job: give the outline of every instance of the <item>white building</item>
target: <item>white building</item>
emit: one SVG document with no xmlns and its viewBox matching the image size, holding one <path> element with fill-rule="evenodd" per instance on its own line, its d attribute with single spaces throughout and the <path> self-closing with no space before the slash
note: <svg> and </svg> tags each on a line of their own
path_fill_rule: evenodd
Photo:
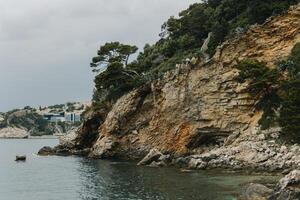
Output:
<svg viewBox="0 0 300 200">
<path fill-rule="evenodd" d="M 51 122 L 64 122 L 66 121 L 63 113 L 57 114 L 50 113 L 42 115 L 45 117 L 43 118 Z"/>
<path fill-rule="evenodd" d="M 66 121 L 65 117 L 59 116 L 53 116 L 52 118 L 51 116 L 50 122 L 65 122 Z"/>
<path fill-rule="evenodd" d="M 44 114 L 44 119 L 48 120 L 48 121 L 56 123 L 57 122 L 69 122 L 73 123 L 76 122 L 80 122 L 81 120 L 81 118 L 80 113 L 74 113 L 76 112 L 70 113 L 66 113 L 67 112 L 63 113 L 57 114 L 52 113 Z"/>
<path fill-rule="evenodd" d="M 76 113 L 65 113 L 65 120 L 68 122 L 74 122 L 72 123 L 76 122 L 80 122 L 81 121 L 81 117 L 80 114 Z"/>
</svg>

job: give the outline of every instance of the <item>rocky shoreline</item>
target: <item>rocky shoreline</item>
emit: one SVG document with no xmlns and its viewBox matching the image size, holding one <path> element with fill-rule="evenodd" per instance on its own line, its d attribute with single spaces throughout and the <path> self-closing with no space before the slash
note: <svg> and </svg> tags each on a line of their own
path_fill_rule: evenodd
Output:
<svg viewBox="0 0 300 200">
<path fill-rule="evenodd" d="M 108 141 L 103 149 L 103 157 L 95 157 L 92 153 L 93 149 L 89 148 L 78 148 L 76 141 L 76 132 L 60 138 L 60 144 L 54 148 L 46 147 L 42 148 L 39 152 L 40 155 L 71 155 L 84 156 L 92 158 L 119 159 L 135 160 L 139 162 L 139 165 L 146 165 L 159 167 L 170 166 L 175 166 L 188 169 L 198 169 L 202 170 L 209 169 L 226 169 L 240 171 L 260 172 L 279 173 L 285 174 L 293 170 L 300 168 L 300 146 L 296 144 L 290 145 L 281 144 L 277 142 L 280 129 L 277 128 L 266 131 L 260 131 L 260 134 L 257 134 L 257 130 L 253 130 L 252 134 L 241 136 L 237 138 L 231 137 L 226 140 L 224 146 L 219 146 L 209 147 L 200 153 L 190 153 L 186 155 L 176 155 L 161 151 L 155 148 L 152 149 L 142 156 L 141 152 L 127 154 L 127 152 L 118 152 L 118 148 L 113 150 L 112 146 L 114 145 L 112 141 Z"/>
</svg>

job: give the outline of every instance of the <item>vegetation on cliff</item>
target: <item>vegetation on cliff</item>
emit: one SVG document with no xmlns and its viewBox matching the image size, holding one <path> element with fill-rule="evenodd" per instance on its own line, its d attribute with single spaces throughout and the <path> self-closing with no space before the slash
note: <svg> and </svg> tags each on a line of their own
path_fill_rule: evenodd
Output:
<svg viewBox="0 0 300 200">
<path fill-rule="evenodd" d="M 254 0 L 209 0 L 191 5 L 188 9 L 181 12 L 178 17 L 172 17 L 163 24 L 159 41 L 152 45 L 146 44 L 142 52 L 140 52 L 135 60 L 129 59 L 130 56 L 135 54 L 138 50 L 136 46 L 122 44 L 118 42 L 113 42 L 107 43 L 100 47 L 97 53 L 97 56 L 92 59 L 91 66 L 96 74 L 95 79 L 95 87 L 92 110 L 103 110 L 105 115 L 111 108 L 114 103 L 123 95 L 136 88 L 150 83 L 162 77 L 165 72 L 174 68 L 176 64 L 184 62 L 187 58 L 200 57 L 205 53 L 213 56 L 217 47 L 231 35 L 243 33 L 249 26 L 257 23 L 261 24 L 269 17 L 280 14 L 286 11 L 290 6 L 299 2 L 299 0 L 268 0 L 264 1 Z M 297 92 L 297 79 L 292 65 L 297 65 L 297 60 L 294 54 L 298 52 L 295 47 L 290 58 L 285 61 L 278 63 L 278 68 L 274 69 L 267 68 L 265 63 L 261 63 L 254 61 L 248 61 L 240 64 L 240 70 L 242 71 L 240 75 L 241 81 L 246 79 L 251 80 L 248 88 L 248 92 L 255 97 L 261 97 L 257 105 L 257 109 L 265 111 L 260 122 L 263 128 L 267 128 L 275 123 L 273 119 L 279 117 L 277 110 L 281 107 L 281 118 L 276 121 L 282 125 L 284 132 L 289 132 L 293 129 L 288 128 L 287 121 L 284 120 L 285 112 L 289 113 L 288 109 L 294 109 L 291 102 L 292 96 L 295 96 Z M 208 50 L 205 52 L 199 50 L 210 32 L 212 36 L 208 44 Z M 284 86 L 290 88 L 294 88 L 294 90 L 283 90 Z M 289 74 L 288 80 L 284 76 L 285 72 Z"/>
<path fill-rule="evenodd" d="M 213 32 L 213 37 L 209 44 L 209 54 L 213 55 L 217 46 L 224 41 L 226 36 L 236 31 L 242 30 L 252 24 L 258 23 L 262 23 L 270 16 L 279 14 L 286 10 L 290 5 L 299 2 L 296 0 L 268 0 L 264 1 L 256 0 L 207 0 L 202 3 L 195 4 L 191 6 L 186 10 L 181 12 L 178 18 L 171 17 L 162 27 L 163 32 L 161 33 L 162 37 L 162 42 L 155 45 L 157 47 L 161 46 L 162 53 L 167 57 L 171 57 L 176 54 L 188 51 L 197 52 L 199 49 L 199 45 L 203 44 L 203 39 L 206 38 L 209 32 Z"/>
<path fill-rule="evenodd" d="M 288 73 L 288 78 L 282 83 L 281 105 L 279 122 L 283 129 L 283 136 L 291 140 L 291 142 L 300 142 L 300 131 L 299 133 L 300 127 L 300 43 L 298 43 L 293 49 L 290 57 L 285 61 L 281 62 L 280 68 Z"/>
<path fill-rule="evenodd" d="M 93 97 L 94 101 L 100 105 L 105 102 L 107 103 L 106 105 L 102 104 L 103 107 L 108 107 L 120 97 L 127 92 L 134 88 L 138 86 L 141 79 L 141 75 L 137 67 L 136 62 L 129 62 L 130 56 L 135 53 L 139 49 L 135 46 L 125 45 L 118 42 L 111 42 L 101 46 L 96 57 L 94 57 L 92 61 L 91 66 L 94 72 L 98 73 L 95 79 L 96 89 Z"/>
<path fill-rule="evenodd" d="M 278 91 L 280 87 L 280 78 L 281 74 L 277 68 L 273 69 L 268 68 L 265 63 L 259 62 L 255 60 L 247 60 L 240 63 L 237 67 L 240 71 L 238 78 L 238 81 L 242 83 L 248 81 L 248 86 L 245 90 L 253 97 L 260 100 L 256 104 L 256 110 L 263 110 L 263 116 L 259 122 L 263 128 L 261 129 L 266 129 L 270 127 L 274 121 L 276 114 L 276 110 L 280 105 L 280 98 L 278 95 Z"/>
<path fill-rule="evenodd" d="M 275 69 L 268 68 L 265 63 L 263 63 L 256 61 L 243 61 L 236 67 L 241 70 L 238 78 L 240 82 L 250 81 L 246 91 L 248 92 L 253 96 L 257 97 L 259 100 L 256 106 L 258 110 L 263 110 L 264 112 L 260 122 L 264 130 L 275 124 L 282 126 L 282 137 L 292 143 L 296 142 L 300 142 L 300 136 L 299 132 L 300 128 L 300 43 L 297 43 L 292 50 L 291 55 L 285 60 L 279 61 Z"/>
<path fill-rule="evenodd" d="M 96 89 L 94 95 L 94 101 L 98 106 L 103 104 L 107 99 L 109 102 L 114 101 L 127 92 L 145 83 L 150 82 L 162 76 L 163 73 L 175 67 L 175 64 L 183 62 L 183 59 L 194 56 L 201 56 L 200 49 L 205 39 L 211 31 L 212 37 L 208 45 L 209 47 L 207 54 L 213 55 L 217 46 L 225 40 L 226 36 L 245 30 L 249 25 L 257 23 L 263 23 L 268 17 L 282 13 L 291 5 L 300 1 L 298 0 L 268 0 L 264 1 L 254 0 L 249 1 L 231 0 L 208 0 L 201 3 L 192 4 L 188 9 L 181 12 L 178 17 L 172 17 L 165 22 L 162 26 L 162 30 L 160 34 L 161 39 L 153 45 L 146 44 L 143 51 L 139 53 L 137 59 L 129 63 L 129 56 L 137 52 L 137 47 L 135 46 L 121 44 L 118 42 L 113 42 L 107 43 L 99 48 L 97 56 L 92 59 L 91 67 L 97 74 L 95 80 Z"/>
</svg>

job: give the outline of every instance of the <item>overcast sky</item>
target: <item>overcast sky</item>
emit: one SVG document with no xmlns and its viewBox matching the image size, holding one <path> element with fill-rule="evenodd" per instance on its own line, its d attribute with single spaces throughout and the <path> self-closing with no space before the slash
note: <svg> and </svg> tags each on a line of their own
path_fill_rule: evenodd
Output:
<svg viewBox="0 0 300 200">
<path fill-rule="evenodd" d="M 89 68 L 89 62 L 96 53 L 98 47 L 107 41 L 119 41 L 143 47 L 145 43 L 152 43 L 157 40 L 161 24 L 172 15 L 176 14 L 198 0 L 0 0 L 0 111 L 6 111 L 10 109 L 23 107 L 27 105 L 33 106 L 48 105 L 70 101 L 82 101 L 91 99 L 94 75 Z"/>
</svg>

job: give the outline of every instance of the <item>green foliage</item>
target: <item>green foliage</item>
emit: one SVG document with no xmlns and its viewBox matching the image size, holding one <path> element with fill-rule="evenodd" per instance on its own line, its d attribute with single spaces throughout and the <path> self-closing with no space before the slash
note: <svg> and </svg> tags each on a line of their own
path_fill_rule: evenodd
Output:
<svg viewBox="0 0 300 200">
<path fill-rule="evenodd" d="M 249 79 L 249 85 L 247 88 L 247 92 L 249 92 L 252 96 L 257 97 L 262 97 L 266 96 L 268 97 L 278 89 L 278 85 L 280 78 L 280 74 L 278 70 L 276 69 L 269 69 L 266 65 L 265 63 L 257 62 L 259 61 L 247 60 L 249 61 L 244 61 L 237 66 L 237 67 L 240 71 L 238 78 L 239 82 L 244 82 Z"/>
<path fill-rule="evenodd" d="M 140 72 L 146 73 L 151 77 L 160 77 L 165 71 L 174 68 L 175 65 L 171 66 L 169 65 L 175 61 L 180 62 L 185 59 L 180 55 L 191 56 L 199 56 L 199 51 L 204 41 L 210 32 L 212 32 L 212 36 L 208 46 L 207 52 L 210 56 L 214 55 L 217 46 L 223 42 L 229 34 L 234 34 L 236 30 L 243 31 L 250 25 L 257 23 L 263 23 L 268 17 L 282 13 L 292 4 L 296 4 L 300 0 L 268 0 L 264 1 L 258 0 L 209 0 L 191 5 L 188 9 L 181 12 L 178 17 L 171 17 L 161 26 L 162 30 L 160 34 L 161 39 L 153 45 L 146 45 L 143 52 L 140 53 L 137 59 L 137 63 Z"/>
<path fill-rule="evenodd" d="M 170 56 L 174 55 L 177 52 L 200 48 L 203 41 L 207 36 L 210 31 L 214 34 L 209 46 L 208 54 L 213 55 L 217 45 L 224 41 L 226 36 L 230 33 L 234 32 L 237 27 L 245 28 L 251 24 L 262 23 L 270 16 L 282 13 L 292 4 L 296 4 L 300 0 L 267 0 L 263 1 L 259 0 L 208 0 L 201 3 L 191 5 L 188 9 L 183 11 L 179 14 L 179 18 L 172 17 L 162 25 L 162 33 L 159 35 L 165 40 L 156 44 L 157 47 L 163 43 L 168 43 L 178 48 L 167 49 L 167 51 L 162 50 L 162 54 Z M 180 44 L 180 38 L 192 38 L 192 40 L 183 41 L 184 45 Z M 167 52 L 169 54 L 163 54 Z"/>
<path fill-rule="evenodd" d="M 289 59 L 291 64 L 290 65 L 288 70 L 292 79 L 293 78 L 299 77 L 300 69 L 300 43 L 297 43 L 292 50 L 292 51 L 291 55 Z"/>
<path fill-rule="evenodd" d="M 282 107 L 280 111 L 280 115 L 279 122 L 282 128 L 282 134 L 283 138 L 290 142 L 295 143 L 295 142 L 299 143 L 300 141 L 300 79 L 293 79 L 284 83 L 283 88 L 284 94 L 283 92 L 282 99 Z"/>
<path fill-rule="evenodd" d="M 296 68 L 300 71 L 299 67 L 300 65 L 300 43 L 298 43 L 293 47 L 292 52 L 290 58 L 295 64 L 295 66 L 296 64 L 298 68 Z"/>
<path fill-rule="evenodd" d="M 285 71 L 288 72 L 290 78 L 295 78 L 299 77 L 300 71 L 300 43 L 297 43 L 292 50 L 291 54 L 287 60 L 283 60 L 278 62 L 278 67 L 281 71 Z"/>
<path fill-rule="evenodd" d="M 287 60 L 277 62 L 278 69 L 268 69 L 265 64 L 255 61 L 244 61 L 236 67 L 241 70 L 238 79 L 239 82 L 249 81 L 249 84 L 246 90 L 248 92 L 253 96 L 259 99 L 259 103 L 256 105 L 257 109 L 265 111 L 259 122 L 263 130 L 266 129 L 278 122 L 282 129 L 282 137 L 285 141 L 293 143 L 300 143 L 300 78 L 299 74 L 300 70 L 300 43 L 297 43 L 292 50 L 291 54 Z M 287 72 L 287 76 L 283 75 L 280 71 Z M 274 112 L 279 109 L 279 116 Z"/>
<path fill-rule="evenodd" d="M 92 59 L 91 67 L 94 68 L 94 71 L 97 72 L 103 68 L 107 67 L 108 65 L 115 62 L 117 63 L 121 63 L 127 66 L 130 55 L 134 54 L 139 49 L 135 46 L 125 45 L 118 42 L 111 42 L 109 43 L 104 44 L 106 45 L 101 46 L 99 50 L 98 51 L 97 56 Z"/>
<path fill-rule="evenodd" d="M 275 69 L 270 69 L 263 63 L 256 61 L 251 60 L 247 60 L 239 63 L 237 67 L 240 71 L 238 78 L 237 78 L 239 82 L 243 82 L 248 81 L 249 83 L 246 91 L 255 98 L 260 99 L 256 105 L 256 109 L 265 111 L 263 115 L 259 122 L 262 128 L 262 129 L 266 129 L 270 127 L 276 117 L 275 113 L 276 109 L 278 109 L 280 105 L 280 98 L 277 93 L 279 89 L 280 85 L 280 76 L 279 70 Z"/>
<path fill-rule="evenodd" d="M 276 124 L 278 116 L 277 116 L 276 112 L 280 107 L 281 103 L 281 99 L 277 91 L 273 90 L 272 92 L 268 94 L 263 96 L 257 105 L 257 109 L 263 110 L 263 114 L 260 120 L 259 121 L 260 126 L 261 124 L 261 129 L 263 130 L 267 129 Z"/>
<path fill-rule="evenodd" d="M 133 54 L 138 50 L 136 46 L 125 45 L 118 42 L 113 42 L 111 43 L 106 43 L 105 45 L 101 46 L 98 52 L 98 56 L 93 58 L 91 65 L 94 71 L 98 72 L 95 78 L 95 90 L 94 94 L 93 99 L 96 102 L 102 102 L 106 101 L 110 102 L 114 102 L 122 95 L 143 83 L 142 76 L 138 72 L 137 62 L 128 63 L 129 56 Z M 104 70 L 100 71 L 101 67 Z M 99 66 L 100 68 L 95 70 Z M 99 104 L 103 105 L 102 103 Z"/>
<path fill-rule="evenodd" d="M 288 79 L 283 82 L 282 87 L 281 96 L 282 100 L 282 106 L 280 111 L 280 115 L 279 122 L 282 128 L 282 136 L 287 140 L 293 143 L 300 143 L 300 78 L 299 74 L 300 70 L 300 43 L 297 43 L 292 50 L 290 57 L 284 62 L 289 64 L 284 67 L 280 66 L 282 69 L 287 71 L 289 75 Z"/>
<path fill-rule="evenodd" d="M 91 67 L 92 67 L 94 72 L 97 72 L 94 82 L 95 82 L 95 91 L 93 97 L 94 102 L 103 102 L 105 101 L 114 102 L 121 96 L 138 85 L 141 78 L 140 74 L 136 70 L 136 64 L 133 62 L 128 64 L 130 55 L 134 54 L 138 50 L 136 46 L 125 45 L 118 42 L 110 42 L 112 43 L 107 43 L 100 47 L 98 51 L 97 56 L 92 59 Z M 99 103 L 103 106 L 105 104 Z"/>
<path fill-rule="evenodd" d="M 211 57 L 215 54 L 216 48 L 220 43 L 222 43 L 228 32 L 229 32 L 228 27 L 228 23 L 223 21 L 221 22 L 215 22 L 215 23 L 212 27 L 212 32 L 213 34 L 211 39 L 208 45 L 208 49 L 207 52 L 210 56 Z"/>
<path fill-rule="evenodd" d="M 125 93 L 132 89 L 137 85 L 138 85 L 140 80 L 139 79 L 140 76 L 136 72 L 129 69 L 124 68 L 124 66 L 120 63 L 115 62 L 108 65 L 107 69 L 95 77 L 95 83 L 97 91 L 101 92 L 102 96 L 105 91 L 106 93 L 104 99 L 110 101 L 114 101 L 116 100 Z"/>
</svg>

